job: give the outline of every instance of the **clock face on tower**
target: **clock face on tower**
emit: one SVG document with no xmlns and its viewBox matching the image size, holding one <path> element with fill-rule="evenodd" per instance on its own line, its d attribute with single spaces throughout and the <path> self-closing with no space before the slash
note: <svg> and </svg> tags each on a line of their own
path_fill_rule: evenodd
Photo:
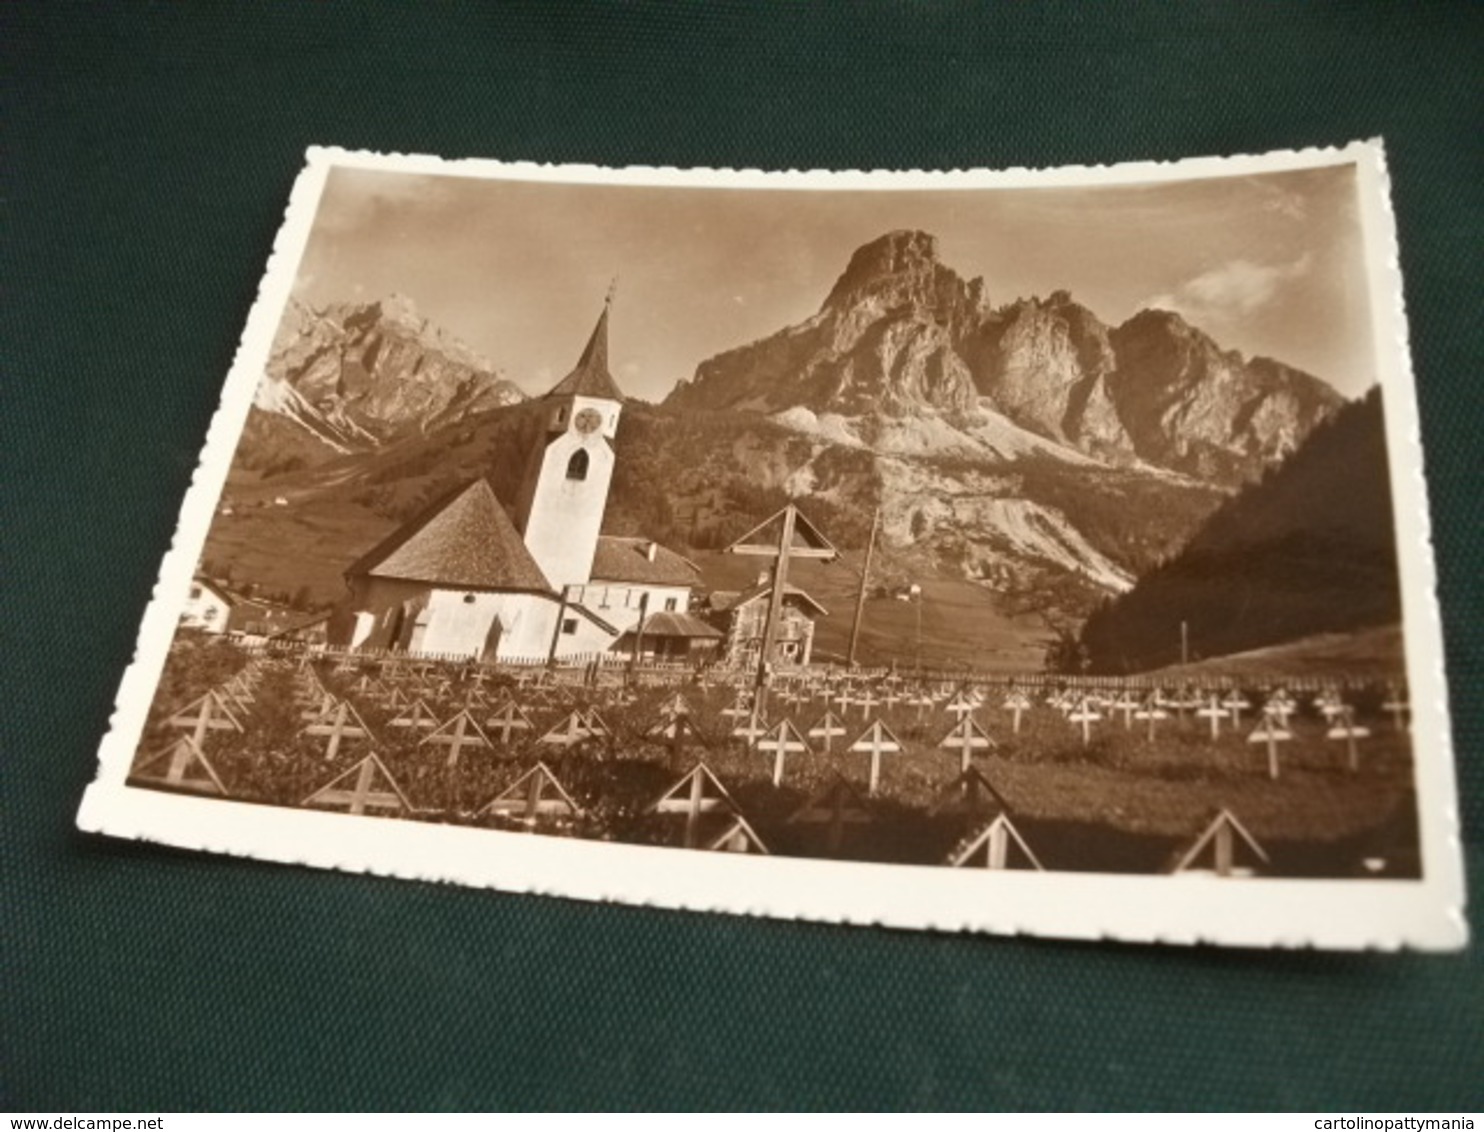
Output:
<svg viewBox="0 0 1484 1132">
<path fill-rule="evenodd" d="M 602 415 L 596 410 L 592 408 L 584 408 L 575 415 L 573 422 L 574 427 L 579 433 L 588 434 L 598 431 L 602 424 Z"/>
</svg>

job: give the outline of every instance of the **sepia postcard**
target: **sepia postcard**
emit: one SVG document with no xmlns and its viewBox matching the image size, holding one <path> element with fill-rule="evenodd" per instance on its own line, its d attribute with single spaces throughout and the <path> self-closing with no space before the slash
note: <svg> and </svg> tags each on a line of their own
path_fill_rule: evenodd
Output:
<svg viewBox="0 0 1484 1132">
<path fill-rule="evenodd" d="M 268 860 L 595 900 L 900 927 L 1242 946 L 1456 949 L 1466 941 L 1455 793 L 1417 414 L 1383 149 L 1371 142 L 1324 150 L 1093 168 L 927 173 L 605 169 L 310 150 L 239 349 L 78 818 L 82 830 Z"/>
</svg>

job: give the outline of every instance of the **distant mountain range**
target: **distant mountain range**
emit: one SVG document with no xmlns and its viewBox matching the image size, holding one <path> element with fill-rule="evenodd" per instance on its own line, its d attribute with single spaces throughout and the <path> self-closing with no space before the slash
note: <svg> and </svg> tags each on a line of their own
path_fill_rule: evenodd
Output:
<svg viewBox="0 0 1484 1132">
<path fill-rule="evenodd" d="M 425 435 L 477 413 L 523 401 L 525 395 L 488 360 L 426 320 L 406 297 L 396 295 L 369 304 L 334 304 L 318 310 L 291 299 L 282 321 L 247 426 L 241 458 L 246 466 L 270 474 L 309 466 L 344 453 L 369 452 L 410 435 Z"/>
<path fill-rule="evenodd" d="M 927 573 L 979 582 L 1011 609 L 1077 615 L 1171 555 L 1236 488 L 1278 463 L 1346 402 L 1328 384 L 1281 363 L 1226 351 L 1175 313 L 1145 310 L 1111 329 L 1064 292 L 993 308 L 981 280 L 966 281 L 940 261 L 931 235 L 901 230 L 860 247 L 814 317 L 704 362 L 658 406 L 630 403 L 617 433 L 617 466 L 605 529 L 701 550 L 720 547 L 791 497 L 844 547 L 863 547 L 874 508 L 882 511 L 880 569 L 888 584 Z M 238 455 L 239 489 L 286 495 L 339 530 L 358 526 L 343 517 L 365 513 L 367 538 L 463 480 L 487 474 L 508 504 L 537 431 L 518 389 L 487 362 L 425 322 L 405 299 L 288 311 Z M 365 547 L 344 547 L 346 563 Z"/>
</svg>

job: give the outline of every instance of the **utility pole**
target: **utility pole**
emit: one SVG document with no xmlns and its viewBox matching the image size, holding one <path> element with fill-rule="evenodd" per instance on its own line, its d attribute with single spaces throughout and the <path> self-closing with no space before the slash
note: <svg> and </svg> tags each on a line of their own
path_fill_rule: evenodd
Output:
<svg viewBox="0 0 1484 1132">
<path fill-rule="evenodd" d="M 915 610 L 915 635 L 914 664 L 915 674 L 920 681 L 921 675 L 922 610 L 923 592 L 919 584 L 914 583 L 911 588 L 911 594 Z"/>
<path fill-rule="evenodd" d="M 852 669 L 857 664 L 857 649 L 862 625 L 874 548 L 880 521 L 880 506 L 875 510 L 861 575 L 860 585 L 849 644 L 847 663 Z"/>
<path fill-rule="evenodd" d="M 628 675 L 630 683 L 634 682 L 641 657 L 643 642 L 643 630 L 648 611 L 649 591 L 641 592 L 639 611 L 639 619 L 634 628 L 634 638 L 633 649 L 628 668 Z"/>
<path fill-rule="evenodd" d="M 1181 624 L 1181 661 L 1182 665 L 1187 664 L 1189 659 L 1188 640 L 1188 621 L 1182 619 Z"/>
</svg>

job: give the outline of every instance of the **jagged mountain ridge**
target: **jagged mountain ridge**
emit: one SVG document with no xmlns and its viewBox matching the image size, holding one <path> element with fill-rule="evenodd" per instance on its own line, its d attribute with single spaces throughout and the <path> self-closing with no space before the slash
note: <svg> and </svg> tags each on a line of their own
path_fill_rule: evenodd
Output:
<svg viewBox="0 0 1484 1132">
<path fill-rule="evenodd" d="M 339 303 L 316 309 L 291 298 L 279 327 L 244 437 L 244 465 L 265 471 L 281 471 L 318 462 L 337 454 L 373 450 L 402 436 L 426 434 L 484 411 L 522 401 L 525 395 L 489 361 L 421 315 L 409 298 L 396 295 L 365 304 Z"/>
<path fill-rule="evenodd" d="M 1146 310 L 1111 329 L 1064 291 L 992 308 L 981 279 L 966 281 L 940 261 L 933 235 L 897 230 L 859 248 L 815 316 L 775 334 L 708 359 L 664 401 L 670 409 L 744 409 L 771 414 L 798 408 L 850 418 L 939 414 L 958 425 L 999 419 L 1087 456 L 1119 465 L 1142 463 L 1230 485 L 1247 480 L 1295 448 L 1311 429 L 1345 400 L 1322 380 L 1270 359 L 1248 359 L 1225 349 L 1173 312 Z"/>
</svg>

